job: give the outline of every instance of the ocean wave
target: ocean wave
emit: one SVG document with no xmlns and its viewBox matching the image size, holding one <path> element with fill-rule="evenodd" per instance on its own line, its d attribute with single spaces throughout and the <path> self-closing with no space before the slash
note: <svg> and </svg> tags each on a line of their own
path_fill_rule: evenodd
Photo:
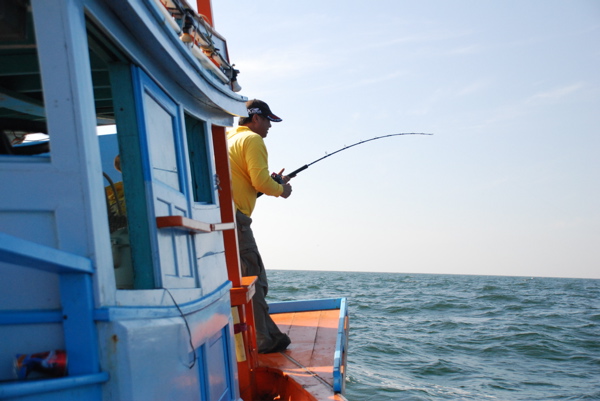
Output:
<svg viewBox="0 0 600 401">
<path fill-rule="evenodd" d="M 499 302 L 521 302 L 521 298 L 511 294 L 485 294 L 475 298 L 478 300 L 486 301 Z"/>
<path fill-rule="evenodd" d="M 600 399 L 600 391 L 596 385 L 600 370 L 600 280 L 555 279 L 511 277 L 422 275 L 365 273 L 305 272 L 294 274 L 269 272 L 271 298 L 320 298 L 338 296 L 348 296 L 351 326 L 348 360 L 348 378 L 346 395 L 349 400 L 515 400 L 577 400 Z"/>
</svg>

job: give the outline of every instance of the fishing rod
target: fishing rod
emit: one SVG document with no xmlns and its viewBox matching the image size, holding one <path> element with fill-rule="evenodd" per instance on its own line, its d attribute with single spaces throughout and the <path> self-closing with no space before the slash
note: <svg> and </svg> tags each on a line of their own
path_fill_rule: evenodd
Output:
<svg viewBox="0 0 600 401">
<path fill-rule="evenodd" d="M 297 169 L 291 173 L 285 175 L 291 178 L 295 177 L 298 173 L 306 169 L 312 165 L 333 155 L 358 145 L 368 142 L 389 137 L 399 136 L 406 135 L 432 135 L 434 134 L 422 133 L 398 133 L 396 134 L 392 134 L 380 136 L 365 140 L 363 140 L 348 146 L 344 146 L 344 147 L 326 155 L 316 160 Z"/>
<path fill-rule="evenodd" d="M 290 178 L 294 178 L 297 174 L 305 170 L 309 167 L 314 164 L 338 153 L 348 149 L 368 142 L 385 138 L 398 136 L 409 135 L 434 135 L 427 133 L 395 133 L 397 134 L 392 134 L 380 136 L 360 141 L 348 146 L 345 146 L 316 160 L 301 167 L 286 175 L 286 176 Z M 283 178 L 282 174 L 272 173 L 271 176 L 277 183 L 283 184 Z M 261 197 L 262 193 L 258 193 L 257 197 Z"/>
</svg>

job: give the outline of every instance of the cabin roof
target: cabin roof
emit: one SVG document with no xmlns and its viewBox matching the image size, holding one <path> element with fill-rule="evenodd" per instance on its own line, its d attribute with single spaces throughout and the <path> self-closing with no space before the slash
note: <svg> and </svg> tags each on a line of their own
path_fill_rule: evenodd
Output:
<svg viewBox="0 0 600 401">
<path fill-rule="evenodd" d="M 233 92 L 229 84 L 215 78 L 218 68 L 206 68 L 206 60 L 203 65 L 180 41 L 177 33 L 172 27 L 161 22 L 157 2 L 142 0 L 120 1 L 116 3 L 109 1 L 99 3 L 87 10 L 86 26 L 88 33 L 88 43 L 97 125 L 114 124 L 115 118 L 108 68 L 111 62 L 128 60 L 145 68 L 163 71 L 172 69 L 171 75 L 165 74 L 170 80 L 178 81 L 178 86 L 187 91 L 187 95 L 198 100 L 209 106 L 217 113 L 233 116 L 245 114 L 244 102 L 246 98 Z M 32 13 L 26 2 L 9 1 L 0 24 L 0 110 L 1 130 L 18 128 L 26 132 L 45 132 L 45 121 L 44 102 Z M 117 13 L 146 12 L 146 19 L 140 18 L 137 23 L 131 23 L 120 31 L 111 26 L 104 26 L 102 17 L 107 11 Z M 221 48 L 226 46 L 225 40 L 213 31 L 212 36 Z M 131 37 L 143 37 L 148 40 L 136 43 L 141 47 L 134 47 Z M 148 58 L 142 60 L 136 52 L 150 54 Z M 118 18 L 111 18 L 111 23 L 115 24 Z"/>
</svg>

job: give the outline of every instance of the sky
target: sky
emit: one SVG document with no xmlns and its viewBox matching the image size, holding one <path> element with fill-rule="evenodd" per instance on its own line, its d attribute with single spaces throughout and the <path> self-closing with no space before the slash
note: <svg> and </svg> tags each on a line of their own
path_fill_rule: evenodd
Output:
<svg viewBox="0 0 600 401">
<path fill-rule="evenodd" d="M 375 140 L 343 151 L 311 166 L 291 181 L 293 192 L 289 198 L 260 197 L 253 215 L 253 228 L 267 269 L 314 270 L 600 278 L 600 2 L 594 0 L 472 1 L 406 1 L 402 0 L 334 1 L 214 0 L 213 7 L 215 27 L 227 39 L 230 58 L 240 72 L 241 95 L 266 101 L 283 122 L 274 123 L 266 140 L 271 171 L 294 170 L 340 148 L 374 137 L 398 133 L 429 133 L 433 136 L 402 136 Z"/>
</svg>

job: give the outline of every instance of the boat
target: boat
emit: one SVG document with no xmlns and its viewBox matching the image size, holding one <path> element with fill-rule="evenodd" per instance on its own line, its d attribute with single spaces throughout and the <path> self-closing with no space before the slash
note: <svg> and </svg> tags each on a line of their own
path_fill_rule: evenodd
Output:
<svg viewBox="0 0 600 401">
<path fill-rule="evenodd" d="M 210 0 L 199 0 L 193 4 L 185 0 L 2 0 L 0 10 L 0 399 L 21 400 L 344 400 L 349 324 L 346 298 L 294 301 L 270 305 L 273 318 L 293 340 L 286 352 L 257 354 L 252 301 L 256 277 L 241 277 L 225 130 L 247 112 L 225 38 L 214 29 Z"/>
</svg>

